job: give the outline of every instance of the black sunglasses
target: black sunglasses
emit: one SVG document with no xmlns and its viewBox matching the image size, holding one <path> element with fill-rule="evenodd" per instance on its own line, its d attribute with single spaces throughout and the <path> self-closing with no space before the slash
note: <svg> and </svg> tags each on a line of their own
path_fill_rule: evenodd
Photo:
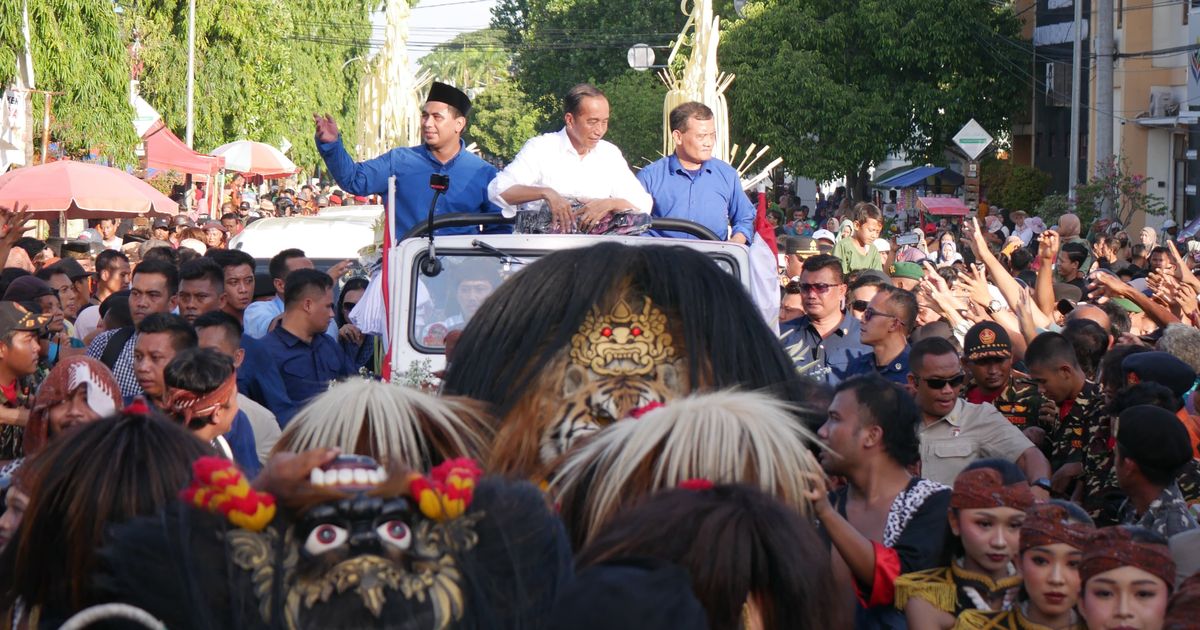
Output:
<svg viewBox="0 0 1200 630">
<path fill-rule="evenodd" d="M 929 388 L 936 390 L 944 389 L 948 384 L 953 388 L 959 388 L 965 381 L 965 375 L 961 373 L 951 378 L 926 378 L 916 377 L 916 380 L 924 382 Z"/>
<path fill-rule="evenodd" d="M 855 311 L 861 312 L 866 310 L 868 306 L 868 301 L 864 300 L 855 300 L 851 302 L 851 308 Z"/>
</svg>

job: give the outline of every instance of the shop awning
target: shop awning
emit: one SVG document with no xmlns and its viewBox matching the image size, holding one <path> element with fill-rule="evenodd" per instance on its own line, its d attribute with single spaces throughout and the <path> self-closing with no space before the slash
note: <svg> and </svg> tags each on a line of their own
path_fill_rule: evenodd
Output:
<svg viewBox="0 0 1200 630">
<path fill-rule="evenodd" d="M 172 133 L 160 119 L 153 123 L 142 136 L 145 146 L 146 161 L 149 168 L 164 170 L 172 170 L 185 174 L 203 174 L 207 175 L 216 173 L 224 167 L 224 158 L 195 152 Z"/>
<path fill-rule="evenodd" d="M 966 216 L 970 213 L 970 209 L 959 199 L 954 197 L 918 197 L 917 201 L 920 209 L 930 214 L 942 216 Z"/>
<path fill-rule="evenodd" d="M 922 166 L 894 175 L 889 176 L 886 180 L 875 182 L 875 187 L 890 188 L 907 188 L 922 182 L 929 177 L 936 175 L 945 170 L 945 167 Z"/>
</svg>

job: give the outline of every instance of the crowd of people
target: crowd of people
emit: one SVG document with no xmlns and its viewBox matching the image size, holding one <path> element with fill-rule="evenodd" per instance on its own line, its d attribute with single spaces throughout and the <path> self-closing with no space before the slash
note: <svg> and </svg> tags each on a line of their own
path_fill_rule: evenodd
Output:
<svg viewBox="0 0 1200 630">
<path fill-rule="evenodd" d="M 870 203 L 817 200 L 823 231 L 802 207 L 779 223 L 778 313 L 764 319 L 744 285 L 699 251 L 660 240 L 636 246 L 612 242 L 549 254 L 502 281 L 496 278 L 459 318 L 436 323 L 457 333 L 438 393 L 373 379 L 381 342 L 352 323 L 371 280 L 349 276 L 345 264 L 321 271 L 298 249 L 284 249 L 264 264 L 226 244 L 254 213 L 243 182 L 234 181 L 219 220 L 200 224 L 188 216 L 127 231 L 108 219 L 57 249 L 25 235 L 28 214 L 5 209 L 0 238 L 0 476 L 6 492 L 0 523 L 0 614 L 6 627 L 49 628 L 86 619 L 119 628 L 147 617 L 170 628 L 866 628 L 1190 628 L 1200 626 L 1200 425 L 1194 391 L 1200 369 L 1200 287 L 1192 243 L 1147 229 L 1135 245 L 1119 225 L 1063 215 L 1052 228 L 1015 212 L 885 236 L 885 213 Z M 608 102 L 596 88 L 578 85 L 564 100 L 564 130 L 532 139 L 513 164 L 500 171 L 461 151 L 469 99 L 437 83 L 423 114 L 424 143 L 357 164 L 345 153 L 331 118 L 317 117 L 317 144 L 339 189 L 278 190 L 270 204 L 383 194 L 392 175 L 414 190 L 389 211 L 399 233 L 412 228 L 434 198 L 445 212 L 501 212 L 542 200 L 551 225 L 589 232 L 626 212 L 691 219 L 728 241 L 755 247 L 763 237 L 733 169 L 711 157 L 713 112 L 687 103 L 669 117 L 678 150 L 635 176 L 603 138 Z M 439 170 L 464 184 L 437 198 L 424 181 Z"/>
</svg>

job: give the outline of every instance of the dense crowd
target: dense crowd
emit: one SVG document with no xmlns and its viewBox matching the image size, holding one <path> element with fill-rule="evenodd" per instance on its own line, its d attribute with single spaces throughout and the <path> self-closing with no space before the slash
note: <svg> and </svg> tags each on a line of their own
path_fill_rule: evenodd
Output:
<svg viewBox="0 0 1200 630">
<path fill-rule="evenodd" d="M 847 199 L 843 189 L 815 201 L 815 213 L 785 196 L 769 227 L 755 216 L 733 168 L 712 157 L 714 115 L 699 103 L 683 104 L 669 115 L 676 152 L 635 176 L 604 137 L 608 100 L 591 85 L 574 87 L 564 101 L 564 130 L 532 139 L 503 171 L 461 152 L 469 99 L 437 83 L 422 114 L 425 143 L 357 164 L 347 155 L 332 119 L 317 117 L 316 142 L 338 188 L 256 189 L 237 178 L 224 190 L 215 221 L 188 214 L 142 226 L 99 220 L 80 237 L 55 246 L 24 235 L 27 213 L 5 209 L 0 239 L 0 457 L 5 496 L 0 525 L 0 614 L 6 627 L 37 628 L 83 623 L 181 628 L 917 628 L 1192 628 L 1200 624 L 1200 430 L 1194 391 L 1200 369 L 1200 247 L 1170 224 L 1161 236 L 1147 227 L 1133 243 L 1121 225 L 1063 215 L 1049 228 L 1038 218 L 995 209 L 979 218 L 934 218 Z M 411 332 L 449 356 L 433 387 L 413 388 L 379 380 L 386 340 L 356 323 L 380 276 L 356 277 L 344 263 L 323 271 L 298 248 L 258 261 L 227 242 L 254 219 L 361 202 L 384 193 L 395 176 L 405 188 L 388 216 L 405 232 L 427 212 L 505 212 L 534 202 L 549 232 L 627 233 L 629 214 L 690 219 L 731 243 L 746 245 L 749 274 L 730 274 L 693 242 L 609 239 L 549 253 L 504 278 L 454 273 L 457 311 L 432 315 L 413 305 Z M 768 318 L 753 287 L 769 232 L 778 238 L 779 258 L 766 260 Z M 427 189 L 430 172 L 460 183 L 444 196 Z"/>
</svg>

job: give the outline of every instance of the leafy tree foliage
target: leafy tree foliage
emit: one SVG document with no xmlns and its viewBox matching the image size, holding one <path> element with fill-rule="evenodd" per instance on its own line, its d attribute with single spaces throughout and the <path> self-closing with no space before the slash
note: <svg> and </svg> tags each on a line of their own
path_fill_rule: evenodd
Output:
<svg viewBox="0 0 1200 630">
<path fill-rule="evenodd" d="M 204 152 L 231 141 L 249 139 L 279 146 L 285 139 L 293 145 L 287 154 L 301 167 L 311 167 L 320 162 L 311 139 L 311 113 L 318 112 L 333 114 L 346 137 L 354 137 L 357 109 L 357 88 L 364 66 L 359 60 L 367 54 L 367 37 L 371 31 L 368 0 L 284 0 L 276 3 L 257 0 L 227 0 L 196 3 L 196 76 L 194 148 Z M 141 82 L 141 95 L 156 108 L 176 134 L 183 138 L 186 125 L 187 0 L 162 0 L 151 3 L 139 3 L 130 10 L 132 23 L 142 38 L 145 67 Z"/>
<path fill-rule="evenodd" d="M 53 99 L 51 138 L 72 155 L 81 155 L 94 148 L 121 164 L 132 163 L 134 147 L 138 140 L 132 125 L 133 111 L 128 99 L 130 62 L 123 34 L 111 0 L 31 0 L 28 4 L 36 88 L 64 92 Z M 22 2 L 15 0 L 0 1 L 0 84 L 10 84 L 16 69 L 16 58 L 25 51 L 22 33 Z M 33 101 L 35 126 L 39 126 L 43 117 L 43 96 L 35 95 Z M 41 132 L 35 128 L 35 142 Z"/>
<path fill-rule="evenodd" d="M 420 66 L 436 80 L 448 82 L 465 91 L 487 87 L 508 79 L 511 63 L 511 55 L 505 48 L 501 32 L 494 29 L 483 29 L 476 31 L 461 33 L 448 42 L 439 45 L 420 59 Z"/>
<path fill-rule="evenodd" d="M 631 167 L 640 168 L 662 156 L 662 135 L 663 105 L 667 90 L 661 80 L 651 73 L 629 69 L 597 87 L 606 94 L 610 104 L 610 125 L 605 138 L 620 148 Z"/>
<path fill-rule="evenodd" d="M 494 84 L 480 92 L 473 102 L 469 125 L 466 131 L 466 142 L 477 142 L 484 156 L 495 158 L 502 162 L 512 161 L 526 140 L 537 134 L 538 115 L 535 110 L 527 105 L 527 98 L 513 80 L 506 80 Z"/>
<path fill-rule="evenodd" d="M 748 17 L 733 24 L 724 37 L 721 51 L 723 68 L 738 75 L 730 90 L 730 110 L 735 141 L 769 143 L 789 170 L 821 182 L 847 175 L 853 188 L 864 194 L 868 167 L 901 150 L 917 161 L 943 162 L 942 152 L 955 132 L 972 117 L 997 137 L 1008 131 L 1027 87 L 1012 77 L 1013 67 L 1021 68 L 1026 56 L 1017 42 L 1019 23 L 1010 8 L 985 0 L 770 0 L 749 6 Z"/>
<path fill-rule="evenodd" d="M 1021 210 L 1027 213 L 1032 212 L 1044 198 L 1051 181 L 1051 175 L 1032 166 L 1016 163 L 1011 160 L 1000 160 L 990 159 L 982 163 L 982 180 L 988 199 L 993 205 L 1012 210 Z"/>
</svg>

